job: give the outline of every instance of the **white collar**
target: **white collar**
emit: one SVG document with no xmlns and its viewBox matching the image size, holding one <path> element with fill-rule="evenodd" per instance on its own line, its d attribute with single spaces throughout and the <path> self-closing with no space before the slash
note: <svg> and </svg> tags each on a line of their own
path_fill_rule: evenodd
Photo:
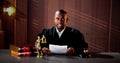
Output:
<svg viewBox="0 0 120 63">
<path fill-rule="evenodd" d="M 65 26 L 64 28 L 60 33 L 57 28 L 56 26 L 56 30 L 58 34 L 59 38 L 60 38 L 66 28 Z"/>
</svg>

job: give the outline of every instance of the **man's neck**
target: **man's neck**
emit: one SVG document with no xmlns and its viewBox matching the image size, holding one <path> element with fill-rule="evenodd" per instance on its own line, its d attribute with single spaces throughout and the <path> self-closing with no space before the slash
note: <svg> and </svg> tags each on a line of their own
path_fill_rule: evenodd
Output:
<svg viewBox="0 0 120 63">
<path fill-rule="evenodd" d="M 67 27 L 59 28 L 56 27 L 56 29 L 60 32 L 66 28 Z"/>
<path fill-rule="evenodd" d="M 56 30 L 60 38 L 63 33 L 66 27 L 62 28 L 64 29 L 58 29 L 56 26 Z"/>
<path fill-rule="evenodd" d="M 63 29 L 57 28 L 60 33 L 64 28 Z"/>
</svg>

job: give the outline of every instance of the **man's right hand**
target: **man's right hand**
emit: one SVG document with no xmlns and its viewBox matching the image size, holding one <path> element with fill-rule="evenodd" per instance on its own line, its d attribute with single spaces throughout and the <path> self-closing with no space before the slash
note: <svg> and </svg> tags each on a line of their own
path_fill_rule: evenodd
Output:
<svg viewBox="0 0 120 63">
<path fill-rule="evenodd" d="M 50 55 L 51 53 L 51 52 L 47 47 L 43 47 L 42 49 L 42 53 L 46 55 Z"/>
</svg>

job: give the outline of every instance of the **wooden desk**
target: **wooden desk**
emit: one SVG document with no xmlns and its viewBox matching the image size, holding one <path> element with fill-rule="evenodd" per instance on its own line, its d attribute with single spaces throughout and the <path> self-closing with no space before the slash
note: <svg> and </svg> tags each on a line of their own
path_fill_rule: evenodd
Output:
<svg viewBox="0 0 120 63">
<path fill-rule="evenodd" d="M 65 56 L 59 55 L 47 56 L 41 59 L 40 58 L 32 57 L 17 57 L 11 56 L 10 51 L 11 50 L 6 50 L 0 49 L 0 63 L 120 63 L 120 53 L 110 52 L 106 52 L 98 53 L 94 54 L 91 58 L 82 58 L 74 56 Z"/>
</svg>

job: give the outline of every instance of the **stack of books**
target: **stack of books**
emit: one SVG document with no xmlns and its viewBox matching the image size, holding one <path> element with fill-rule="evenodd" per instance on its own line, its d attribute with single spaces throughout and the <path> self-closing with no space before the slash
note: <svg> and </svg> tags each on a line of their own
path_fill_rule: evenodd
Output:
<svg viewBox="0 0 120 63">
<path fill-rule="evenodd" d="M 28 45 L 24 46 L 20 46 L 12 45 L 11 43 L 10 47 L 10 51 L 12 56 L 27 57 L 32 56 L 36 56 L 37 55 L 36 48 L 33 46 L 26 46 Z"/>
</svg>

